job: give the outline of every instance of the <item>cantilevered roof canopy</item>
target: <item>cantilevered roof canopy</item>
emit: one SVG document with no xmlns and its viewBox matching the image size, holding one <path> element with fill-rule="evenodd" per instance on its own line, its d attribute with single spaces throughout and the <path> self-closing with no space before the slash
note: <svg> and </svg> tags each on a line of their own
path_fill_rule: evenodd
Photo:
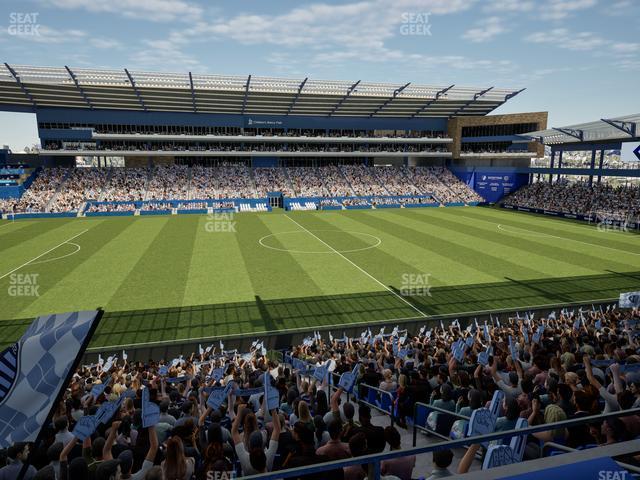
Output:
<svg viewBox="0 0 640 480">
<path fill-rule="evenodd" d="M 36 109 L 44 107 L 67 107 L 89 109 L 108 109 L 245 114 L 339 116 L 374 117 L 444 117 L 470 115 L 486 115 L 523 90 L 486 87 L 432 86 L 409 83 L 395 84 L 367 82 L 356 79 L 352 81 L 330 81 L 310 79 L 291 79 L 270 77 L 210 75 L 191 73 L 157 73 L 123 70 L 78 69 L 71 67 L 43 67 L 8 65 L 0 65 L 0 109 L 5 105 L 18 106 Z"/>
<path fill-rule="evenodd" d="M 534 139 L 548 145 L 576 143 L 586 143 L 614 141 L 626 141 L 640 137 L 640 114 L 633 114 L 624 116 L 609 118 L 605 118 L 591 122 L 531 132 L 521 135 L 524 137 Z"/>
</svg>

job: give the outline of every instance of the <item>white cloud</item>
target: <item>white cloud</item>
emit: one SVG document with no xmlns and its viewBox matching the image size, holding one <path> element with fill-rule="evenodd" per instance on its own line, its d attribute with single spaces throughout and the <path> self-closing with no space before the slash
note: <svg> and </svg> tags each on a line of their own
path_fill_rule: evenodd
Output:
<svg viewBox="0 0 640 480">
<path fill-rule="evenodd" d="M 535 5 L 534 1 L 520 0 L 488 0 L 484 6 L 483 9 L 488 12 L 502 13 L 523 12 L 529 12 L 534 9 Z"/>
<path fill-rule="evenodd" d="M 13 39 L 32 42 L 48 44 L 53 44 L 72 43 L 86 40 L 88 34 L 84 31 L 76 29 L 67 29 L 59 30 L 39 23 L 35 29 L 24 32 L 18 31 L 14 33 L 11 29 L 0 29 L 0 35 L 6 36 L 9 39 Z"/>
<path fill-rule="evenodd" d="M 616 53 L 624 56 L 636 54 L 636 53 L 640 52 L 640 43 L 614 43 L 612 46 L 612 50 Z"/>
<path fill-rule="evenodd" d="M 144 47 L 133 52 L 129 57 L 130 64 L 135 65 L 135 69 L 148 69 L 164 71 L 183 71 L 187 70 L 200 72 L 206 70 L 202 64 L 192 56 L 182 51 L 177 45 L 170 41 L 166 40 L 146 40 L 141 41 Z"/>
<path fill-rule="evenodd" d="M 541 17 L 545 20 L 560 20 L 566 18 L 576 12 L 593 7 L 597 4 L 597 0 L 548 0 L 546 4 L 539 7 L 541 13 Z"/>
<path fill-rule="evenodd" d="M 42 4 L 66 10 L 85 10 L 94 13 L 108 13 L 121 15 L 127 18 L 141 19 L 152 21 L 174 21 L 178 20 L 193 21 L 202 15 L 202 8 L 185 0 L 41 0 Z"/>
<path fill-rule="evenodd" d="M 462 36 L 462 38 L 475 43 L 479 43 L 486 42 L 493 39 L 496 36 L 508 31 L 500 17 L 493 16 L 484 19 L 476 23 L 476 26 L 466 31 Z"/>
<path fill-rule="evenodd" d="M 118 40 L 94 37 L 89 40 L 90 44 L 96 48 L 103 49 L 110 49 L 121 48 L 122 46 L 121 42 L 117 41 Z"/>
<path fill-rule="evenodd" d="M 609 41 L 602 38 L 591 32 L 571 32 L 565 28 L 558 28 L 545 31 L 535 32 L 526 36 L 524 40 L 528 42 L 542 44 L 550 44 L 559 48 L 575 51 L 591 51 L 609 44 Z"/>
</svg>

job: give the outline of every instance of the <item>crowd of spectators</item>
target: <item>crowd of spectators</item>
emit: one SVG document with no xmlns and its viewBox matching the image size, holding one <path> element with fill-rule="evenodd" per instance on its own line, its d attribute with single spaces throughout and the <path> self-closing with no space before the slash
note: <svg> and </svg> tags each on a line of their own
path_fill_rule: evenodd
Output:
<svg viewBox="0 0 640 480">
<path fill-rule="evenodd" d="M 345 177 L 349 183 L 356 196 L 388 195 L 389 193 L 376 176 L 373 169 L 364 165 L 344 165 L 340 167 Z"/>
<path fill-rule="evenodd" d="M 258 167 L 253 169 L 253 173 L 255 179 L 257 196 L 262 198 L 266 197 L 269 192 L 282 192 L 283 195 L 290 197 L 294 197 L 294 191 L 287 175 L 286 169 L 282 168 L 266 168 Z"/>
<path fill-rule="evenodd" d="M 51 168 L 42 170 L 30 186 L 24 193 L 20 199 L 16 201 L 9 201 L 5 207 L 7 212 L 23 213 L 38 212 L 44 212 L 69 172 L 67 168 Z"/>
<path fill-rule="evenodd" d="M 503 201 L 505 205 L 542 209 L 572 214 L 593 215 L 601 219 L 613 218 L 618 219 L 637 219 L 640 214 L 640 189 L 636 186 L 613 186 L 606 184 L 589 185 L 588 183 L 571 183 L 563 182 L 550 184 L 546 182 L 538 182 L 522 187 Z"/>
<path fill-rule="evenodd" d="M 291 365 L 277 360 L 257 340 L 247 354 L 225 350 L 221 342 L 172 360 L 127 361 L 126 352 L 77 369 L 38 445 L 16 444 L 7 449 L 9 465 L 0 470 L 2 480 L 24 468 L 27 480 L 35 478 L 64 480 L 107 479 L 185 480 L 211 478 L 211 472 L 224 472 L 228 475 L 247 475 L 401 449 L 401 437 L 398 428 L 375 426 L 369 406 L 350 401 L 341 388 L 327 395 L 327 375 L 319 381 L 306 366 L 325 366 L 332 376 L 354 371 L 357 378 L 355 392 L 365 399 L 367 384 L 394 394 L 399 427 L 404 429 L 417 401 L 467 416 L 489 402 L 497 389 L 504 393 L 494 431 L 512 430 L 520 417 L 528 420 L 529 425 L 541 425 L 598 414 L 640 407 L 640 345 L 638 341 L 640 312 L 607 307 L 560 311 L 538 318 L 533 314 L 503 315 L 481 325 L 472 321 L 466 329 L 456 321 L 411 333 L 395 327 L 392 332 L 364 330 L 357 338 L 311 335 L 290 350 Z M 631 415 L 565 428 L 550 428 L 529 437 L 524 459 L 540 457 L 540 441 L 554 441 L 573 448 L 606 445 L 640 436 L 640 416 Z M 102 403 L 123 397 L 117 412 L 100 425 L 91 436 L 79 442 L 74 429 L 83 416 L 95 414 Z M 415 471 L 416 457 L 408 456 L 381 463 L 382 473 L 406 480 L 429 475 L 428 471 Z M 433 454 L 432 478 L 449 475 L 454 452 L 446 449 Z M 369 465 L 364 464 L 335 469 L 318 476 L 364 480 Z M 142 411 L 145 401 L 157 404 L 160 413 L 152 425 L 143 428 Z M 458 465 L 459 474 L 468 471 L 480 446 L 472 445 Z M 278 394 L 277 406 L 268 410 L 264 381 Z M 226 387 L 217 407 L 207 401 L 212 387 Z"/>
<path fill-rule="evenodd" d="M 189 181 L 190 172 L 188 166 L 184 165 L 168 165 L 166 166 L 160 165 L 153 170 L 152 175 L 147 187 L 146 200 L 157 200 L 188 199 Z"/>
<path fill-rule="evenodd" d="M 98 200 L 104 187 L 108 173 L 108 169 L 96 168 L 76 168 L 71 170 L 68 177 L 64 183 L 64 187 L 60 191 L 55 197 L 49 208 L 49 212 L 61 212 L 78 211 L 85 201 L 90 200 Z"/>
<path fill-rule="evenodd" d="M 323 176 L 323 182 L 328 194 L 333 197 L 348 196 L 352 196 L 355 194 L 339 167 L 335 165 L 331 165 L 322 168 L 321 172 Z"/>
<path fill-rule="evenodd" d="M 144 200 L 144 196 L 149 175 L 149 171 L 145 168 L 113 168 L 110 176 L 102 196 L 100 200 L 109 202 L 124 201 L 139 201 Z"/>
<path fill-rule="evenodd" d="M 324 185 L 323 178 L 323 168 L 313 167 L 291 167 L 287 168 L 295 193 L 295 197 L 320 197 L 327 196 L 328 192 Z"/>
<path fill-rule="evenodd" d="M 373 169 L 375 174 L 384 186 L 387 192 L 391 195 L 420 195 L 422 192 L 407 178 L 405 169 L 391 166 L 378 166 Z"/>
<path fill-rule="evenodd" d="M 0 202 L 0 212 L 43 212 L 47 206 L 51 212 L 77 211 L 85 201 L 128 202 L 148 200 L 201 200 L 235 198 L 265 198 L 269 192 L 280 192 L 289 197 L 317 197 L 394 196 L 432 194 L 442 203 L 480 201 L 480 197 L 448 170 L 441 167 L 368 167 L 364 165 L 331 165 L 323 167 L 293 167 L 251 168 L 241 163 L 229 163 L 214 167 L 190 166 L 180 164 L 155 166 L 151 168 L 107 168 L 44 169 L 19 201 L 7 200 Z M 120 211 L 123 207 L 92 207 L 92 211 Z M 603 191 L 602 198 L 614 202 L 617 192 Z"/>
</svg>

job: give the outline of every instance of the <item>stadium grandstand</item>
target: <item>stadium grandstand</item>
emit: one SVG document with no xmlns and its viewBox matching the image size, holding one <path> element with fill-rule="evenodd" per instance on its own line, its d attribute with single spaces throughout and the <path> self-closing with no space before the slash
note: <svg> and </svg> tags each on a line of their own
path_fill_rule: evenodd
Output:
<svg viewBox="0 0 640 480">
<path fill-rule="evenodd" d="M 459 475 L 463 478 L 640 478 L 640 220 L 640 168 L 614 168 L 604 159 L 637 146 L 639 114 L 547 129 L 547 112 L 492 114 L 524 89 L 295 79 L 11 65 L 0 66 L 0 111 L 35 113 L 42 148 L 27 155 L 0 149 L 0 348 L 0 479 L 225 480 L 231 478 L 431 479 Z M 568 163 L 572 152 L 588 152 L 578 166 Z"/>
</svg>

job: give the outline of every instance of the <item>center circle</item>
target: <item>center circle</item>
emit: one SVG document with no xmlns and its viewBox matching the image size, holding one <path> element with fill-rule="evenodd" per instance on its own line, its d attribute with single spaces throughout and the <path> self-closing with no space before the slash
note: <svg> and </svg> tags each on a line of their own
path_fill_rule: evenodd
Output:
<svg viewBox="0 0 640 480">
<path fill-rule="evenodd" d="M 379 237 L 366 233 L 354 231 L 346 231 L 330 229 L 324 230 L 299 230 L 274 233 L 261 237 L 258 242 L 263 247 L 273 250 L 290 253 L 305 254 L 317 254 L 350 253 L 368 250 L 378 247 L 383 242 Z M 325 239 L 319 240 L 313 236 L 317 232 L 328 232 L 356 236 L 370 245 L 358 248 L 338 248 Z M 300 242 L 301 248 L 284 248 L 279 246 L 269 245 L 269 239 L 278 237 L 285 238 L 296 243 Z M 320 243 L 325 242 L 331 247 L 326 247 L 325 250 L 311 250 L 304 249 L 304 243 Z M 300 240 L 296 241 L 298 235 Z"/>
</svg>

